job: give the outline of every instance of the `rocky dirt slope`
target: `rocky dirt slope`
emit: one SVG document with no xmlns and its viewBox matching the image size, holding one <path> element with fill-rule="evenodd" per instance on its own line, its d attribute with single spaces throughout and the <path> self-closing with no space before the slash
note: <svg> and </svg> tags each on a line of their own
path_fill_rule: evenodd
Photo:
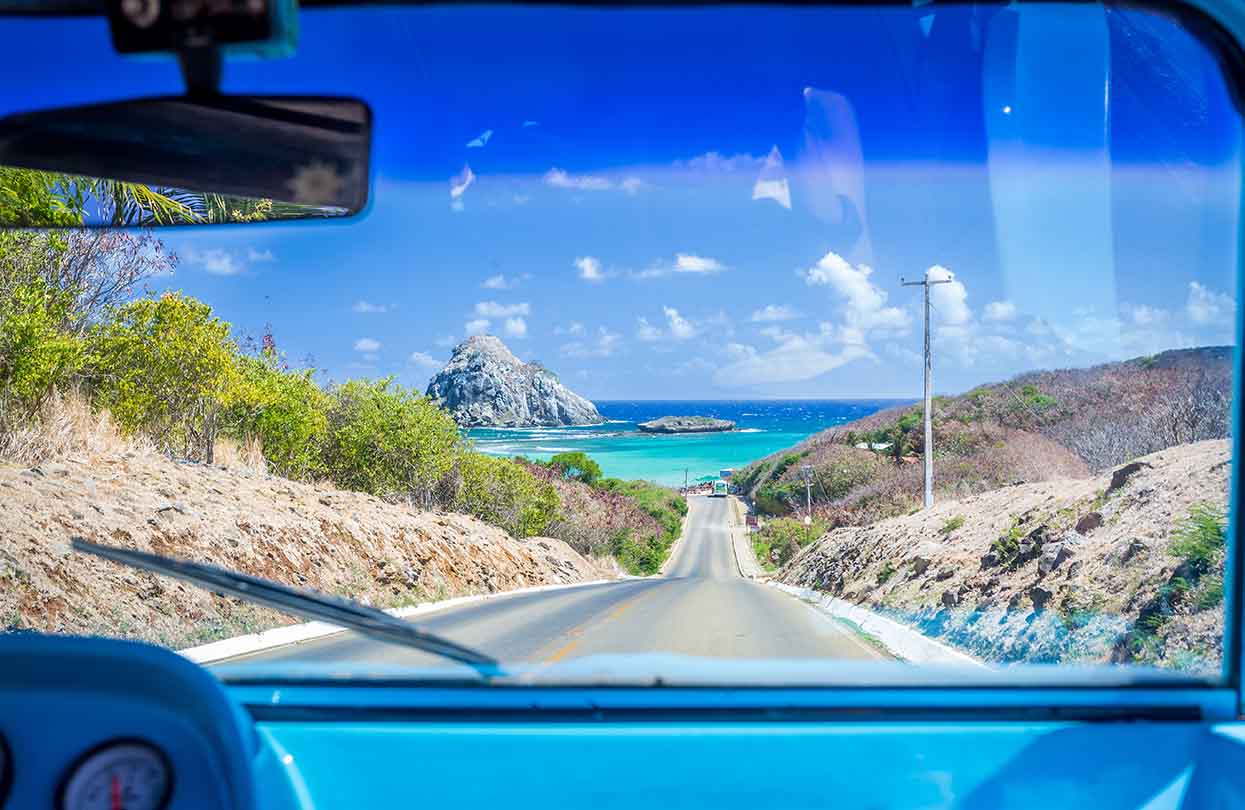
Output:
<svg viewBox="0 0 1245 810">
<path fill-rule="evenodd" d="M 513 539 L 498 529 L 462 515 L 421 512 L 361 494 L 308 485 L 242 470 L 178 463 L 152 453 L 128 452 L 101 457 L 67 458 L 34 466 L 0 465 L 0 628 L 141 638 L 177 648 L 292 622 L 286 617 L 185 585 L 70 551 L 69 539 L 74 536 L 213 563 L 278 581 L 363 600 L 384 608 L 438 598 L 600 578 L 601 572 L 562 541 L 545 538 Z"/>
<path fill-rule="evenodd" d="M 1212 440 L 1168 448 L 1094 478 L 1021 484 L 937 505 L 933 509 L 864 526 L 835 528 L 795 558 L 779 575 L 781 582 L 821 590 L 889 615 L 990 662 L 1134 662 L 1209 673 L 1218 671 L 1222 630 L 1222 544 L 1211 548 L 1211 564 L 1201 571 L 1190 562 L 1188 549 L 1175 543 L 1192 514 L 1205 507 L 1218 516 L 1225 512 L 1230 460 L 1228 441 Z"/>
</svg>

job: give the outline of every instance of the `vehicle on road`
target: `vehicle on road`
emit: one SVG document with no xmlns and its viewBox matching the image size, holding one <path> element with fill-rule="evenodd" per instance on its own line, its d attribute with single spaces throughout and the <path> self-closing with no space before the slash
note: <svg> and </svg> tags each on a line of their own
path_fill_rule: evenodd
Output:
<svg viewBox="0 0 1245 810">
<path fill-rule="evenodd" d="M 726 497 L 729 493 L 729 484 L 724 480 L 719 479 L 713 482 L 712 487 L 712 497 Z"/>
</svg>

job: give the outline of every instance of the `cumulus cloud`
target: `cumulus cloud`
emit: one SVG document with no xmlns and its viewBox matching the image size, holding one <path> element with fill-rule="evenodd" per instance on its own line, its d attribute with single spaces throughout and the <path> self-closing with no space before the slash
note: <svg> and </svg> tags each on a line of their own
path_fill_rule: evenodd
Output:
<svg viewBox="0 0 1245 810">
<path fill-rule="evenodd" d="M 378 341 L 370 337 L 363 337 L 356 340 L 353 345 L 354 350 L 359 352 L 370 353 L 376 352 L 381 348 L 382 344 Z"/>
<path fill-rule="evenodd" d="M 566 326 L 557 326 L 554 330 L 554 335 L 560 335 L 581 336 L 585 334 L 586 330 L 582 323 L 576 321 L 572 321 Z"/>
<path fill-rule="evenodd" d="M 503 327 L 504 334 L 509 337 L 516 338 L 525 338 L 527 335 L 527 323 L 523 317 L 510 317 L 505 320 Z"/>
<path fill-rule="evenodd" d="M 638 317 L 637 324 L 636 337 L 640 340 L 646 342 L 655 342 L 661 340 L 663 335 L 661 329 L 652 325 L 645 317 Z"/>
<path fill-rule="evenodd" d="M 191 247 L 180 251 L 181 259 L 188 264 L 200 267 L 209 274 L 224 276 L 230 276 L 240 274 L 245 268 L 245 263 L 231 252 L 218 248 L 201 250 Z"/>
<path fill-rule="evenodd" d="M 1231 323 L 1234 315 L 1235 303 L 1230 296 L 1216 292 L 1193 280 L 1189 285 L 1186 312 L 1192 322 L 1199 325 L 1225 326 Z"/>
<path fill-rule="evenodd" d="M 488 277 L 481 283 L 481 287 L 487 289 L 502 290 L 513 289 L 531 278 L 530 273 L 524 273 L 520 275 L 507 277 L 505 274 L 498 274 Z"/>
<path fill-rule="evenodd" d="M 367 314 L 382 314 L 388 312 L 388 306 L 383 304 L 377 304 L 371 303 L 365 300 L 358 300 L 352 307 L 352 311 L 356 313 Z"/>
<path fill-rule="evenodd" d="M 441 367 L 442 363 L 426 352 L 416 351 L 408 357 L 408 363 L 416 367 L 433 369 Z"/>
<path fill-rule="evenodd" d="M 804 273 L 805 282 L 811 286 L 828 286 L 842 303 L 844 318 L 850 326 L 863 330 L 882 329 L 901 331 L 906 330 L 910 324 L 910 316 L 905 310 L 892 306 L 886 306 L 887 293 L 876 286 L 869 279 L 873 269 L 865 265 L 853 266 L 834 252 L 828 252 L 817 264 Z"/>
<path fill-rule="evenodd" d="M 505 318 L 530 315 L 530 305 L 525 302 L 505 305 L 492 300 L 475 303 L 474 314 L 481 318 Z"/>
<path fill-rule="evenodd" d="M 747 344 L 733 343 L 726 345 L 726 355 L 730 362 L 718 369 L 713 375 L 714 383 L 724 386 L 744 386 L 794 382 L 812 379 L 856 360 L 873 356 L 867 347 L 855 341 L 856 333 L 837 329 L 830 324 L 822 323 L 818 332 L 802 334 L 791 333 L 775 330 L 773 335 L 778 345 L 763 351 Z"/>
<path fill-rule="evenodd" d="M 755 322 L 776 322 L 792 320 L 796 319 L 800 317 L 799 313 L 791 307 L 784 305 L 769 304 L 764 307 L 753 312 L 749 320 Z"/>
<path fill-rule="evenodd" d="M 621 336 L 603 327 L 599 327 L 593 340 L 576 341 L 564 344 L 560 347 L 561 355 L 572 358 L 602 358 L 611 356 L 618 350 L 621 340 Z"/>
<path fill-rule="evenodd" d="M 1015 305 L 1009 301 L 993 301 L 986 305 L 983 316 L 984 320 L 994 322 L 1005 322 L 1012 321 L 1016 317 L 1017 311 Z"/>
<path fill-rule="evenodd" d="M 668 321 L 669 333 L 672 338 L 679 340 L 684 340 L 689 339 L 695 336 L 697 332 L 696 327 L 689 321 L 685 318 L 681 316 L 677 309 L 670 307 L 663 307 L 663 312 Z"/>
<path fill-rule="evenodd" d="M 692 254 L 678 253 L 673 266 L 673 272 L 684 273 L 709 274 L 721 272 L 726 268 L 721 262 L 715 259 Z"/>
<path fill-rule="evenodd" d="M 607 191 L 613 189 L 613 183 L 608 179 L 602 176 L 583 174 L 585 175 L 573 175 L 560 168 L 553 167 L 542 178 L 547 185 L 557 188 L 584 191 Z"/>
<path fill-rule="evenodd" d="M 481 318 L 470 320 L 464 324 L 464 334 L 467 336 L 481 335 L 486 333 L 489 329 L 490 325 L 490 320 Z"/>
<path fill-rule="evenodd" d="M 954 274 L 942 265 L 932 265 L 926 272 L 927 281 L 941 282 L 930 287 L 931 304 L 939 320 L 943 323 L 957 325 L 968 323 L 972 318 L 972 313 L 967 304 L 967 291 L 963 283 L 955 279 Z"/>
<path fill-rule="evenodd" d="M 583 256 L 575 259 L 573 263 L 579 272 L 579 277 L 584 280 L 592 282 L 599 282 L 604 280 L 605 276 L 600 261 L 596 257 L 590 256 Z"/>
</svg>

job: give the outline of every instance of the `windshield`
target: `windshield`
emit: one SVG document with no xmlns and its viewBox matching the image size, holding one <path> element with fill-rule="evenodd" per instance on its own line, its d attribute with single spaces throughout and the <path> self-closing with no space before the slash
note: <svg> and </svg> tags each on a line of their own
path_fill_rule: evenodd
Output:
<svg viewBox="0 0 1245 810">
<path fill-rule="evenodd" d="M 293 58 L 225 64 L 225 93 L 357 95 L 373 111 L 370 206 L 361 216 L 264 224 L 281 201 L 210 199 L 189 191 L 0 168 L 0 215 L 64 228 L 0 234 L 0 628 L 136 638 L 168 646 L 227 673 L 461 671 L 437 655 L 333 628 L 71 550 L 71 538 L 181 558 L 372 605 L 539 680 L 815 683 L 934 679 L 947 670 L 1007 683 L 1030 676 L 1077 681 L 1221 677 L 1241 190 L 1241 115 L 1216 51 L 1177 19 L 1147 10 L 1082 4 L 942 5 L 646 9 L 385 7 L 303 11 Z M 114 55 L 103 20 L 2 20 L 0 58 L 26 79 L 0 90 L 0 114 L 182 91 L 176 64 Z M 244 221 L 241 225 L 153 229 L 155 209 L 178 223 Z M 40 51 L 53 36 L 79 56 L 50 62 Z M 125 222 L 121 230 L 72 230 L 89 222 Z"/>
</svg>

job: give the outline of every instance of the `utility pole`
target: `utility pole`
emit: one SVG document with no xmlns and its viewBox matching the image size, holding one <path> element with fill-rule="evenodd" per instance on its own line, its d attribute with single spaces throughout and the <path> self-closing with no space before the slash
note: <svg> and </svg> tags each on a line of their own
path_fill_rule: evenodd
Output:
<svg viewBox="0 0 1245 810">
<path fill-rule="evenodd" d="M 804 519 L 805 526 L 811 524 L 811 482 L 813 469 L 811 465 L 806 464 L 801 466 L 801 474 L 806 484 L 806 515 Z"/>
<path fill-rule="evenodd" d="M 930 321 L 930 285 L 949 283 L 954 279 L 949 278 L 935 280 L 929 279 L 928 271 L 921 281 L 907 282 L 901 277 L 901 286 L 922 286 L 924 294 L 924 395 L 923 400 L 924 420 L 924 450 L 923 455 L 924 477 L 924 508 L 929 509 L 933 504 L 933 446 L 932 423 L 932 367 Z"/>
<path fill-rule="evenodd" d="M 686 490 L 688 485 L 688 468 L 685 468 L 685 478 L 683 487 L 685 491 Z"/>
</svg>

